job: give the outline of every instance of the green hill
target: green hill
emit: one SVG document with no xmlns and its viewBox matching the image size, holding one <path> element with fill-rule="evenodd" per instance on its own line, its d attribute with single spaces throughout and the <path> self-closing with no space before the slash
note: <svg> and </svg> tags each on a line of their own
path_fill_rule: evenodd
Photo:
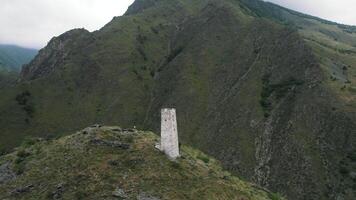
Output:
<svg viewBox="0 0 356 200">
<path fill-rule="evenodd" d="M 52 141 L 36 140 L 29 140 L 20 147 L 13 153 L 0 157 L 0 199 L 24 199 L 28 200 L 49 199 L 122 199 L 155 200 L 164 199 L 175 200 L 220 199 L 239 200 L 243 199 L 260 200 L 273 200 L 282 199 L 277 195 L 269 192 L 252 184 L 247 183 L 222 170 L 218 162 L 202 153 L 186 146 L 182 147 L 182 157 L 172 162 L 162 153 L 154 147 L 159 138 L 154 133 L 132 130 L 123 130 L 118 127 L 102 127 L 100 128 L 88 128 L 75 134 Z"/>
<path fill-rule="evenodd" d="M 8 87 L 13 86 L 15 85 L 17 80 L 19 77 L 18 78 L 18 73 L 14 72 L 2 71 L 0 69 L 0 89 Z"/>
<path fill-rule="evenodd" d="M 159 127 L 159 110 L 163 107 L 176 107 L 178 112 L 178 126 L 183 143 L 199 149 L 220 160 L 225 168 L 231 172 L 286 196 L 290 199 L 340 199 L 351 200 L 355 198 L 356 190 L 355 178 L 356 110 L 355 76 L 356 64 L 354 53 L 355 34 L 352 27 L 329 22 L 288 10 L 272 4 L 260 1 L 230 0 L 137 0 L 122 17 L 115 18 L 100 30 L 92 33 L 82 29 L 73 30 L 53 39 L 21 72 L 21 81 L 15 86 L 1 90 L 0 105 L 0 143 L 5 150 L 17 146 L 27 136 L 57 137 L 94 123 L 121 124 L 126 127 L 136 126 L 143 129 L 157 131 Z"/>
<path fill-rule="evenodd" d="M 18 46 L 12 45 L 6 45 L 0 44 L 0 72 L 1 70 L 12 71 L 20 71 L 22 66 L 23 65 L 28 63 L 34 58 L 38 51 L 34 49 L 23 48 Z"/>
</svg>

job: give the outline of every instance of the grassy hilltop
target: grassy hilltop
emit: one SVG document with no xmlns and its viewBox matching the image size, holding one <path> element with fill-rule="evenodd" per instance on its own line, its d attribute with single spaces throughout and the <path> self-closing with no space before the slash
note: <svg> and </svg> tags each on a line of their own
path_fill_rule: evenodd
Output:
<svg viewBox="0 0 356 200">
<path fill-rule="evenodd" d="M 29 140 L 11 154 L 0 157 L 0 199 L 24 199 L 28 200 L 51 199 L 121 199 L 156 200 L 162 199 L 172 200 L 197 199 L 261 200 L 275 200 L 282 199 L 277 195 L 269 192 L 252 184 L 247 183 L 222 170 L 218 162 L 202 153 L 184 145 L 181 151 L 182 157 L 175 161 L 171 161 L 162 153 L 154 147 L 159 138 L 154 133 L 134 130 L 124 130 L 118 127 L 102 127 L 100 128 L 87 128 L 72 135 L 52 141 Z"/>
</svg>

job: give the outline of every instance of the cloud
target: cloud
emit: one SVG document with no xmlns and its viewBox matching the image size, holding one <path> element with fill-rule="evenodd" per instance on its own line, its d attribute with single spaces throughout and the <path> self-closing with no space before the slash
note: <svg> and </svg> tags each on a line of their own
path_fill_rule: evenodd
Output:
<svg viewBox="0 0 356 200">
<path fill-rule="evenodd" d="M 115 16 L 123 15 L 127 8 L 134 0 L 30 0 L 1 0 L 0 13 L 0 25 L 1 29 L 0 34 L 0 43 L 11 44 L 15 44 L 28 47 L 39 48 L 43 47 L 53 37 L 61 34 L 73 28 L 85 28 L 91 31 L 98 30 L 107 23 Z"/>
<path fill-rule="evenodd" d="M 308 14 L 339 23 L 352 25 L 356 25 L 356 4 L 355 0 L 266 0 L 275 3 L 288 8 Z"/>
<path fill-rule="evenodd" d="M 41 48 L 53 37 L 61 34 L 73 28 L 85 28 L 91 31 L 99 29 L 111 20 L 115 16 L 123 15 L 127 8 L 134 0 L 1 0 L 0 13 L 0 43 L 11 44 L 15 44 L 28 47 Z M 356 5 L 355 0 L 268 0 L 288 8 L 340 23 L 356 25 Z"/>
</svg>

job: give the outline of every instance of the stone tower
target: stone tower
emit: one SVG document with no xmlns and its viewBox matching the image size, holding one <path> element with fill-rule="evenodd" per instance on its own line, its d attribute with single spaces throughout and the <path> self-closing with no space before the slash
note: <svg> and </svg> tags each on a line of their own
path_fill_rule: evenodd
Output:
<svg viewBox="0 0 356 200">
<path fill-rule="evenodd" d="M 160 150 L 164 152 L 169 158 L 174 159 L 180 156 L 179 151 L 178 133 L 177 129 L 176 110 L 174 109 L 166 108 L 161 110 L 161 139 Z"/>
</svg>

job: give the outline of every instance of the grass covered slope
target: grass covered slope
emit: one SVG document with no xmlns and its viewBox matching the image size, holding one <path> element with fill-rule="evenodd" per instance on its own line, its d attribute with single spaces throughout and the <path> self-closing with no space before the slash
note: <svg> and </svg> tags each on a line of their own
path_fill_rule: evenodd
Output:
<svg viewBox="0 0 356 200">
<path fill-rule="evenodd" d="M 1 71 L 0 69 L 0 89 L 11 86 L 14 86 L 16 84 L 16 80 L 19 78 L 17 73 L 15 72 L 9 72 L 6 70 Z"/>
<path fill-rule="evenodd" d="M 17 146 L 27 136 L 53 137 L 69 133 L 95 123 L 108 124 L 121 124 L 126 127 L 136 126 L 148 130 L 159 130 L 159 110 L 163 107 L 177 107 L 178 123 L 182 143 L 195 147 L 220 160 L 226 169 L 247 179 L 293 199 L 355 199 L 356 187 L 354 180 L 355 164 L 352 153 L 356 151 L 356 114 L 349 88 L 340 89 L 344 83 L 339 79 L 333 80 L 323 64 L 320 60 L 344 55 L 337 51 L 318 51 L 300 30 L 306 29 L 306 25 L 315 32 L 322 24 L 316 19 L 305 18 L 277 6 L 267 7 L 266 11 L 273 10 L 276 15 L 265 15 L 255 7 L 248 6 L 247 2 L 258 2 L 264 5 L 270 5 L 261 1 L 223 0 L 137 0 L 124 16 L 115 18 L 100 30 L 92 33 L 82 29 L 73 30 L 53 39 L 36 57 L 33 61 L 22 70 L 21 81 L 14 87 L 1 90 L 0 103 L 0 147 L 7 149 Z M 287 16 L 304 29 L 297 29 L 289 23 L 283 23 L 276 16 Z M 350 65 L 347 76 L 351 77 L 354 65 Z M 342 72 L 335 73 L 341 78 Z"/>
<path fill-rule="evenodd" d="M 264 17 L 285 25 L 293 29 L 297 30 L 306 42 L 312 49 L 327 77 L 327 81 L 326 84 L 335 91 L 338 96 L 345 102 L 347 110 L 356 110 L 356 51 L 356 26 L 351 26 L 340 24 L 304 14 L 288 9 L 279 6 L 272 3 L 265 2 L 258 0 L 241 0 L 246 9 L 248 9 L 258 17 Z"/>
<path fill-rule="evenodd" d="M 171 161 L 161 152 L 154 147 L 159 138 L 154 133 L 132 130 L 124 130 L 118 127 L 102 127 L 100 128 L 88 128 L 75 134 L 52 141 L 28 141 L 11 154 L 0 157 L 0 199 L 24 199 L 28 200 L 49 199 L 149 199 L 157 200 L 162 199 L 189 199 L 193 200 L 202 199 L 256 200 L 279 199 L 278 195 L 273 194 L 237 178 L 222 170 L 218 162 L 199 151 L 183 145 L 181 151 L 182 157 L 175 161 Z"/>
</svg>

